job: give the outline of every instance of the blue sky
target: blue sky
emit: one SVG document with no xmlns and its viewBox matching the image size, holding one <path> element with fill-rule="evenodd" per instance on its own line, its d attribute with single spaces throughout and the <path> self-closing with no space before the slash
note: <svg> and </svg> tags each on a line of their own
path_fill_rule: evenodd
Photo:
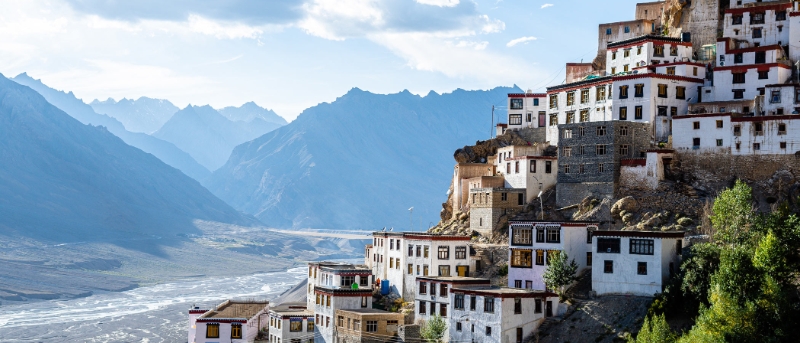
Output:
<svg viewBox="0 0 800 343">
<path fill-rule="evenodd" d="M 0 73 L 11 77 L 23 71 L 55 88 L 71 91 L 88 103 L 91 99 L 152 97 L 168 99 L 179 106 L 209 104 L 215 107 L 238 105 L 251 100 L 291 120 L 307 107 L 332 101 L 354 87 L 377 93 L 394 93 L 406 89 L 422 96 L 430 91 L 448 92 L 457 88 L 480 89 L 514 85 L 537 90 L 563 82 L 565 62 L 591 61 L 596 53 L 598 23 L 633 19 L 635 1 L 623 0 L 473 0 L 167 0 L 3 0 L 0 12 Z"/>
</svg>

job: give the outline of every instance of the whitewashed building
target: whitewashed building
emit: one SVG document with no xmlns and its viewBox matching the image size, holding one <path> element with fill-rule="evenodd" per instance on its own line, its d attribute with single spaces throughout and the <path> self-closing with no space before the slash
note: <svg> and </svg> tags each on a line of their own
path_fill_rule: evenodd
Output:
<svg viewBox="0 0 800 343">
<path fill-rule="evenodd" d="M 334 343 L 335 329 L 334 317 L 337 310 L 358 309 L 372 309 L 372 288 L 362 288 L 354 289 L 350 287 L 322 286 L 314 286 L 315 303 L 313 307 L 315 316 L 314 319 L 315 327 L 314 338 L 316 343 Z"/>
<path fill-rule="evenodd" d="M 260 331 L 268 329 L 268 317 L 269 301 L 249 301 L 227 300 L 214 308 L 205 312 L 196 318 L 193 326 L 195 331 L 193 343 L 237 343 L 254 342 Z"/>
<path fill-rule="evenodd" d="M 416 277 L 432 275 L 439 276 L 469 276 L 474 269 L 474 261 L 470 257 L 469 236 L 449 235 L 409 232 L 374 232 L 373 237 L 373 245 L 378 247 L 373 253 L 373 259 L 374 263 L 373 272 L 376 278 L 389 281 L 390 292 L 400 295 L 407 301 L 412 301 L 416 293 Z"/>
<path fill-rule="evenodd" d="M 598 295 L 609 294 L 628 294 L 650 296 L 662 292 L 663 286 L 680 265 L 684 232 L 638 231 L 594 231 L 592 239 L 592 249 L 594 253 L 594 262 L 592 266 L 592 288 Z"/>
<path fill-rule="evenodd" d="M 315 287 L 322 286 L 333 288 L 351 288 L 354 283 L 358 285 L 360 289 L 371 289 L 374 282 L 371 269 L 363 265 L 355 265 L 346 263 L 322 261 L 324 262 L 313 262 L 308 264 L 307 297 L 307 309 L 313 309 L 315 304 Z"/>
<path fill-rule="evenodd" d="M 208 309 L 202 309 L 196 306 L 189 309 L 188 314 L 189 323 L 188 328 L 188 338 L 187 342 L 191 343 L 195 343 L 196 327 L 196 318 L 209 311 Z"/>
<path fill-rule="evenodd" d="M 549 145 L 540 143 L 529 145 L 511 145 L 506 147 L 498 148 L 495 160 L 495 166 L 498 173 L 503 176 L 504 183 L 502 187 L 513 189 L 525 189 L 526 193 L 525 204 L 535 200 L 540 191 L 546 190 L 552 187 L 556 184 L 557 174 L 557 164 L 558 160 L 556 156 L 545 156 L 545 150 Z M 482 187 L 469 188 L 471 190 Z"/>
<path fill-rule="evenodd" d="M 420 276 L 416 278 L 416 296 L 414 316 L 416 323 L 421 323 L 428 320 L 435 315 L 439 315 L 444 318 L 449 323 L 449 314 L 452 309 L 450 294 L 450 290 L 457 288 L 477 286 L 483 286 L 485 287 L 492 286 L 489 279 L 466 277 L 458 277 Z M 449 332 L 443 338 L 444 342 L 449 342 Z"/>
<path fill-rule="evenodd" d="M 520 289 L 546 290 L 543 278 L 550 257 L 557 253 L 566 252 L 570 260 L 575 260 L 581 271 L 591 266 L 591 241 L 592 233 L 599 227 L 597 222 L 550 222 L 528 221 L 510 221 L 509 226 L 509 257 L 508 280 L 509 287 Z"/>
<path fill-rule="evenodd" d="M 449 318 L 449 342 L 479 342 L 494 343 L 521 342 L 533 334 L 546 317 L 557 315 L 558 303 L 558 296 L 550 292 L 519 289 L 504 288 L 492 286 L 474 286 L 470 287 L 457 287 L 452 289 L 449 296 L 452 309 Z"/>
<path fill-rule="evenodd" d="M 524 128 L 537 128 L 546 126 L 546 110 L 546 94 L 542 93 L 534 93 L 530 91 L 524 93 L 514 93 L 508 94 L 508 118 L 506 130 L 518 130 Z"/>
<path fill-rule="evenodd" d="M 306 303 L 302 303 L 288 303 L 273 307 L 269 311 L 269 343 L 314 343 L 314 312 L 306 309 Z"/>
</svg>

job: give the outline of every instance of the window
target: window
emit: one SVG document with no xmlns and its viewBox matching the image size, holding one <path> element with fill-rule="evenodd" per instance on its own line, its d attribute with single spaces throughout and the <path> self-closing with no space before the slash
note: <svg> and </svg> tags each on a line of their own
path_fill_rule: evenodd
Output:
<svg viewBox="0 0 800 343">
<path fill-rule="evenodd" d="M 654 56 L 663 57 L 664 55 L 664 46 L 660 45 L 656 45 L 655 47 L 654 45 Z"/>
<path fill-rule="evenodd" d="M 744 97 L 744 90 L 742 89 L 735 89 L 733 90 L 732 90 L 734 94 L 733 98 L 736 99 L 743 99 Z M 743 80 L 743 75 L 742 78 Z M 740 82 L 743 83 L 745 82 Z"/>
<path fill-rule="evenodd" d="M 660 116 L 667 116 L 667 106 L 657 106 L 657 115 Z"/>
<path fill-rule="evenodd" d="M 624 49 L 623 52 L 623 57 L 627 57 L 626 58 L 630 56 L 630 49 Z"/>
<path fill-rule="evenodd" d="M 785 135 L 786 133 L 786 124 L 784 123 L 779 123 L 778 126 L 778 134 L 781 135 Z"/>
<path fill-rule="evenodd" d="M 427 308 L 426 303 L 422 301 L 420 301 L 419 304 L 419 314 L 426 314 L 426 310 Z"/>
<path fill-rule="evenodd" d="M 676 89 L 676 99 L 685 99 L 685 94 L 686 88 L 682 86 L 677 86 Z"/>
<path fill-rule="evenodd" d="M 533 113 L 529 112 L 527 114 L 527 122 L 532 122 L 532 114 Z"/>
<path fill-rule="evenodd" d="M 658 97 L 665 98 L 669 97 L 668 96 L 667 87 L 669 87 L 665 84 L 658 84 Z"/>
<path fill-rule="evenodd" d="M 763 124 L 761 123 L 755 123 L 754 126 L 755 135 L 763 135 Z"/>
<path fill-rule="evenodd" d="M 519 173 L 519 161 L 516 161 L 515 164 L 515 173 Z"/>
<path fill-rule="evenodd" d="M 545 161 L 545 173 L 550 174 L 552 170 L 552 162 L 550 161 Z"/>
<path fill-rule="evenodd" d="M 390 257 L 389 262 L 389 268 L 394 268 L 394 258 Z"/>
<path fill-rule="evenodd" d="M 605 100 L 606 96 L 606 91 L 605 86 L 598 86 L 600 87 L 596 87 L 596 100 L 598 101 Z"/>
<path fill-rule="evenodd" d="M 442 317 L 447 317 L 447 304 L 442 304 L 444 303 L 440 304 L 440 311 L 439 315 Z"/>
<path fill-rule="evenodd" d="M 302 332 L 302 321 L 291 321 L 290 319 L 290 332 Z"/>
<path fill-rule="evenodd" d="M 423 276 L 428 276 L 429 272 L 429 266 L 427 265 L 423 265 Z"/>
<path fill-rule="evenodd" d="M 723 128 L 723 121 L 721 120 L 716 120 L 716 127 L 719 128 Z"/>
<path fill-rule="evenodd" d="M 606 28 L 606 35 L 611 35 L 612 33 L 612 29 L 610 28 Z"/>
<path fill-rule="evenodd" d="M 786 16 L 787 12 L 785 10 L 783 11 L 777 11 L 776 14 L 776 21 L 782 21 L 786 20 Z"/>
<path fill-rule="evenodd" d="M 649 255 L 654 255 L 654 241 L 651 239 L 630 239 L 630 254 Z"/>
<path fill-rule="evenodd" d="M 454 297 L 454 308 L 463 310 L 464 308 L 464 295 L 462 294 L 455 294 Z"/>
<path fill-rule="evenodd" d="M 557 114 L 552 114 L 550 115 L 549 116 L 549 120 L 550 126 L 556 126 L 558 123 Z"/>
<path fill-rule="evenodd" d="M 624 144 L 619 146 L 619 152 L 621 156 L 628 156 L 629 152 L 629 146 Z"/>
<path fill-rule="evenodd" d="M 477 300 L 476 302 L 476 296 L 470 296 L 470 310 L 475 311 L 476 309 Z"/>
<path fill-rule="evenodd" d="M 340 285 L 342 286 L 349 287 L 353 284 L 355 283 L 355 276 L 341 276 L 341 281 Z"/>
<path fill-rule="evenodd" d="M 357 331 L 361 331 L 361 321 L 359 320 L 355 320 L 354 318 L 353 323 L 353 330 Z"/>
<path fill-rule="evenodd" d="M 501 193 L 501 201 L 507 201 L 507 193 Z M 440 254 L 441 252 L 441 246 L 440 248 Z"/>
<path fill-rule="evenodd" d="M 486 336 L 491 336 L 492 332 L 492 328 L 487 326 L 485 329 L 485 332 Z"/>
<path fill-rule="evenodd" d="M 638 262 L 637 265 L 637 274 L 640 275 L 647 275 L 647 263 L 645 262 Z"/>
<path fill-rule="evenodd" d="M 781 101 L 781 94 L 780 90 L 773 90 L 772 92 L 771 90 L 770 103 L 780 103 Z"/>
<path fill-rule="evenodd" d="M 571 92 L 567 92 L 566 102 L 566 106 L 570 106 L 574 105 L 575 99 L 575 92 L 573 91 Z"/>
<path fill-rule="evenodd" d="M 515 285 L 514 287 L 517 288 L 522 288 L 522 280 L 516 280 L 514 281 Z"/>
<path fill-rule="evenodd" d="M 693 147 L 698 148 L 699 148 L 700 144 L 700 139 L 699 137 L 695 137 L 694 139 L 693 137 Z"/>
<path fill-rule="evenodd" d="M 599 163 L 598 166 L 598 173 L 603 173 L 604 171 L 604 165 L 603 163 Z"/>
<path fill-rule="evenodd" d="M 675 75 L 675 67 L 667 67 L 666 70 L 666 74 L 669 75 Z"/>
<path fill-rule="evenodd" d="M 511 254 L 511 266 L 517 268 L 528 268 L 532 267 L 532 250 L 526 249 L 512 249 Z"/>
<path fill-rule="evenodd" d="M 670 55 L 673 56 L 677 56 L 678 54 L 678 48 L 676 45 L 672 45 L 670 48 Z M 675 75 L 674 74 L 674 66 L 673 69 L 673 73 L 669 75 Z M 668 73 L 669 74 L 669 70 Z"/>
<path fill-rule="evenodd" d="M 766 63 L 766 52 L 764 51 L 759 51 L 755 52 L 755 63 L 757 64 L 761 64 Z"/>
<path fill-rule="evenodd" d="M 589 89 L 585 89 L 581 90 L 581 103 L 584 104 L 589 102 Z"/>
<path fill-rule="evenodd" d="M 623 67 L 623 72 L 628 72 L 629 70 L 629 64 L 625 64 Z"/>
<path fill-rule="evenodd" d="M 592 252 L 587 252 L 586 255 L 586 265 L 588 266 L 592 266 Z"/>
<path fill-rule="evenodd" d="M 534 98 L 533 101 L 533 106 L 539 106 L 539 100 L 538 98 Z"/>
<path fill-rule="evenodd" d="M 536 265 L 544 265 L 544 251 L 542 250 L 536 250 Z"/>
<path fill-rule="evenodd" d="M 523 99 L 511 99 L 511 109 L 523 109 Z"/>
<path fill-rule="evenodd" d="M 377 332 L 377 321 L 366 321 L 366 332 Z"/>
<path fill-rule="evenodd" d="M 580 174 L 583 174 L 584 172 L 584 165 L 582 164 L 579 165 L 579 169 L 578 173 Z"/>
<path fill-rule="evenodd" d="M 613 261 L 609 260 L 605 260 L 604 263 L 604 273 L 613 273 Z"/>
<path fill-rule="evenodd" d="M 758 71 L 758 79 L 768 79 L 769 77 L 769 70 L 764 70 L 766 71 Z"/>
<path fill-rule="evenodd" d="M 740 136 L 741 134 L 741 126 L 739 125 L 734 125 L 733 130 L 734 136 Z"/>
<path fill-rule="evenodd" d="M 765 13 L 751 13 L 750 18 L 750 24 L 764 24 Z"/>
<path fill-rule="evenodd" d="M 439 295 L 443 297 L 447 297 L 448 295 L 448 285 L 446 284 L 440 284 L 440 291 Z"/>
<path fill-rule="evenodd" d="M 412 275 L 413 273 L 414 267 L 413 269 L 414 265 L 412 264 L 408 264 L 407 267 L 407 273 L 408 275 Z"/>
<path fill-rule="evenodd" d="M 670 115 L 673 116 L 673 117 L 678 115 L 678 108 L 676 107 L 670 107 Z"/>
<path fill-rule="evenodd" d="M 698 76 L 698 69 L 697 67 L 693 67 L 693 76 Z"/>
<path fill-rule="evenodd" d="M 522 123 L 522 114 L 509 114 L 509 125 L 521 125 Z"/>
<path fill-rule="evenodd" d="M 572 148 L 570 147 L 564 147 L 563 150 L 563 157 L 569 157 L 571 156 L 571 152 Z"/>
<path fill-rule="evenodd" d="M 753 143 L 753 150 L 756 151 L 760 150 L 760 143 Z"/>
<path fill-rule="evenodd" d="M 569 174 L 570 172 L 570 165 L 564 165 L 564 172 L 565 174 Z"/>
<path fill-rule="evenodd" d="M 762 38 L 762 28 L 753 28 L 752 31 L 752 38 Z"/>
<path fill-rule="evenodd" d="M 619 110 L 619 120 L 627 120 L 627 107 L 620 107 Z"/>
<path fill-rule="evenodd" d="M 736 84 L 745 83 L 745 73 L 732 73 L 733 77 L 733 79 L 732 83 Z"/>
<path fill-rule="evenodd" d="M 439 266 L 439 276 L 450 276 L 450 266 L 448 265 L 442 265 L 444 266 Z"/>
<path fill-rule="evenodd" d="M 206 327 L 206 338 L 219 338 L 219 324 L 207 324 Z"/>
<path fill-rule="evenodd" d="M 635 84 L 634 87 L 635 92 L 634 97 L 643 97 L 643 94 L 644 84 Z"/>
<path fill-rule="evenodd" d="M 308 318 L 307 323 L 306 331 L 309 332 L 313 332 L 314 330 L 315 320 L 311 318 Z"/>
<path fill-rule="evenodd" d="M 560 235 L 561 231 L 560 227 L 554 227 L 552 228 L 547 228 L 547 243 L 560 243 Z"/>
<path fill-rule="evenodd" d="M 550 95 L 549 96 L 549 100 L 550 104 L 549 108 L 552 109 L 557 109 L 558 107 L 558 94 L 552 94 Z"/>
<path fill-rule="evenodd" d="M 565 124 L 566 122 L 568 124 L 576 122 L 574 120 L 574 111 L 569 111 L 571 112 L 566 112 L 566 119 Z"/>
<path fill-rule="evenodd" d="M 716 146 L 718 147 L 722 147 L 723 145 L 723 140 L 721 139 L 716 139 Z"/>
<path fill-rule="evenodd" d="M 602 145 L 598 144 L 600 145 L 596 145 L 596 155 L 605 155 L 606 153 L 606 145 Z"/>
<path fill-rule="evenodd" d="M 738 53 L 734 54 L 734 63 L 737 64 L 743 63 L 743 53 Z"/>
<path fill-rule="evenodd" d="M 624 33 L 630 33 L 630 27 L 628 26 L 624 26 Z"/>
<path fill-rule="evenodd" d="M 494 298 L 492 297 L 485 297 L 484 300 L 484 312 L 491 313 L 495 312 L 494 311 Z"/>
<path fill-rule="evenodd" d="M 522 312 L 522 307 L 521 298 L 515 298 L 514 301 L 514 314 L 521 314 Z"/>
<path fill-rule="evenodd" d="M 596 127 L 596 135 L 599 136 L 605 136 L 606 132 L 606 127 L 604 126 L 600 126 Z"/>
<path fill-rule="evenodd" d="M 455 247 L 455 259 L 466 259 L 467 247 L 465 246 L 459 246 Z"/>
<path fill-rule="evenodd" d="M 530 163 L 530 167 L 529 169 L 531 173 L 536 173 L 536 164 L 537 164 L 535 160 L 531 160 Z"/>
<path fill-rule="evenodd" d="M 580 111 L 580 122 L 586 122 L 590 119 L 588 117 L 589 111 L 585 109 Z"/>
<path fill-rule="evenodd" d="M 624 86 L 619 86 L 619 99 L 627 99 L 628 97 L 628 86 L 626 85 L 622 85 Z"/>
<path fill-rule="evenodd" d="M 430 246 L 426 245 L 424 247 L 424 252 L 423 256 L 424 258 L 428 258 L 429 256 L 429 247 Z"/>
<path fill-rule="evenodd" d="M 735 148 L 736 150 L 740 150 L 741 147 L 741 143 L 740 142 L 736 142 L 735 144 Z"/>
<path fill-rule="evenodd" d="M 597 253 L 620 253 L 620 238 L 598 238 L 597 243 Z"/>
<path fill-rule="evenodd" d="M 642 119 L 643 107 L 641 106 L 635 106 L 635 110 L 634 117 L 635 120 L 640 120 Z"/>
<path fill-rule="evenodd" d="M 613 60 L 617 59 L 616 58 L 616 51 L 612 51 L 611 54 L 612 57 L 610 58 Z"/>
</svg>

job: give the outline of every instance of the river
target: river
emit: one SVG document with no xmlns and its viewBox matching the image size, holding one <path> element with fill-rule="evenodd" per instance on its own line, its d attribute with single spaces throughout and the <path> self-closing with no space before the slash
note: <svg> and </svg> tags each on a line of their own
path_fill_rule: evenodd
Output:
<svg viewBox="0 0 800 343">
<path fill-rule="evenodd" d="M 307 268 L 294 268 L 287 271 L 223 278 L 200 278 L 137 288 L 130 291 L 99 293 L 83 298 L 67 300 L 53 300 L 0 306 L 0 342 L 146 342 L 150 343 L 167 342 L 187 342 L 188 309 L 194 304 L 207 309 L 228 298 L 245 299 L 272 299 L 305 278 Z"/>
</svg>

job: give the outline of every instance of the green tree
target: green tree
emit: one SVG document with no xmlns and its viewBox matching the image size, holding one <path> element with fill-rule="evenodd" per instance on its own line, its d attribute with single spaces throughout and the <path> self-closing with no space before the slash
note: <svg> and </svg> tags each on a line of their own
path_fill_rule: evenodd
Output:
<svg viewBox="0 0 800 343">
<path fill-rule="evenodd" d="M 712 208 L 713 214 L 710 218 L 713 227 L 716 231 L 714 239 L 721 242 L 729 244 L 739 244 L 746 240 L 750 226 L 754 217 L 752 190 L 747 184 L 739 180 L 737 180 L 733 188 L 722 191 L 715 200 Z"/>
<path fill-rule="evenodd" d="M 428 342 L 432 342 L 437 343 L 441 342 L 447 328 L 447 324 L 443 318 L 437 314 L 431 318 L 423 323 L 420 329 L 420 333 L 423 339 L 424 339 Z"/>
<path fill-rule="evenodd" d="M 548 265 L 543 276 L 547 288 L 555 290 L 558 295 L 563 299 L 565 288 L 577 279 L 576 274 L 578 266 L 574 259 L 570 262 L 568 262 L 568 255 L 562 251 L 548 256 Z"/>
<path fill-rule="evenodd" d="M 718 269 L 720 257 L 720 248 L 714 244 L 708 243 L 700 243 L 692 246 L 688 250 L 688 254 L 681 266 L 682 279 L 681 288 L 684 297 L 693 301 L 693 309 L 690 313 L 697 311 L 699 303 L 708 306 L 708 293 L 711 282 L 711 277 Z"/>
<path fill-rule="evenodd" d="M 629 339 L 628 343 L 671 343 L 676 341 L 678 337 L 676 333 L 672 331 L 667 322 L 664 315 L 657 315 L 650 317 L 646 317 L 642 327 L 635 339 Z"/>
</svg>

